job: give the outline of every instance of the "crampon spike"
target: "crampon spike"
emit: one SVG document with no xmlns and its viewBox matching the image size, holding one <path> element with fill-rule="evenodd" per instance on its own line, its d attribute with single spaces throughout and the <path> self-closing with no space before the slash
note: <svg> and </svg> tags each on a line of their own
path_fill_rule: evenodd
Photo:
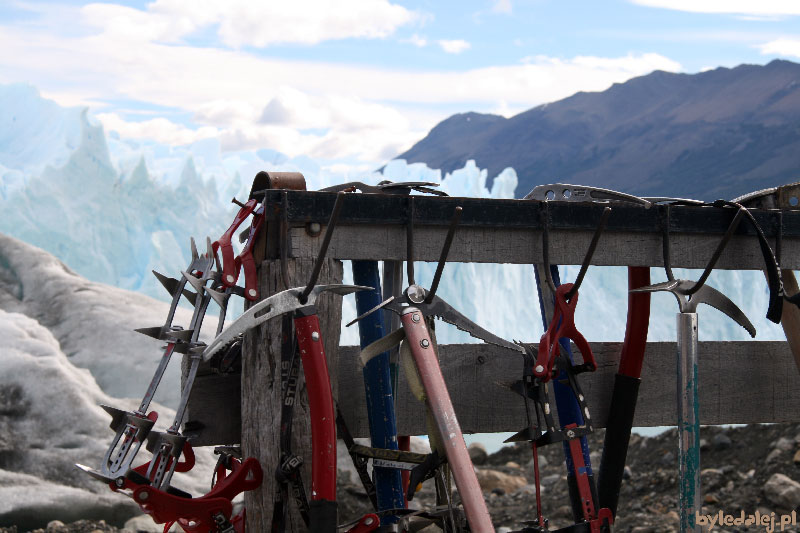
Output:
<svg viewBox="0 0 800 533">
<path fill-rule="evenodd" d="M 180 283 L 177 279 L 166 276 L 154 270 L 152 272 L 167 291 L 172 297 L 174 295 Z"/>
<path fill-rule="evenodd" d="M 220 308 L 225 309 L 227 305 L 227 301 L 229 297 L 226 293 L 212 289 L 206 286 L 205 289 L 206 293 L 217 303 Z"/>
<path fill-rule="evenodd" d="M 186 271 L 182 271 L 181 273 L 192 286 L 198 294 L 202 293 L 204 290 L 204 282 L 199 278 Z"/>
<path fill-rule="evenodd" d="M 190 244 L 192 257 L 192 261 L 199 259 L 199 255 L 197 249 L 197 247 L 195 241 L 193 237 L 191 237 L 190 240 Z"/>
<path fill-rule="evenodd" d="M 135 331 L 151 337 L 157 339 L 161 339 L 162 327 L 160 326 L 153 327 L 143 328 L 138 328 L 133 331 Z"/>
</svg>

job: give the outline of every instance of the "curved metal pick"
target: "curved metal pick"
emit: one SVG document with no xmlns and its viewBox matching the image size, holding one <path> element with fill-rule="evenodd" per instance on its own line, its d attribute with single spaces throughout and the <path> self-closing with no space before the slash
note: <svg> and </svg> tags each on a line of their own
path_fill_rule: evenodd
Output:
<svg viewBox="0 0 800 533">
<path fill-rule="evenodd" d="M 680 313 L 696 313 L 697 306 L 702 303 L 709 305 L 720 311 L 736 322 L 747 331 L 752 337 L 756 337 L 756 330 L 742 310 L 724 294 L 705 284 L 693 294 L 689 291 L 694 288 L 696 283 L 689 280 L 676 279 L 672 281 L 667 281 L 631 290 L 629 292 L 670 292 L 675 296 L 679 304 Z"/>
</svg>

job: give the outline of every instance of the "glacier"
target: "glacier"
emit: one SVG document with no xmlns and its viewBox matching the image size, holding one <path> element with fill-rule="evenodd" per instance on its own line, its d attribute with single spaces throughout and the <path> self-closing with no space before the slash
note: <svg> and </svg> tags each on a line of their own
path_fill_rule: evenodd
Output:
<svg viewBox="0 0 800 533">
<path fill-rule="evenodd" d="M 516 191 L 517 175 L 510 167 L 494 179 L 491 190 L 486 187 L 488 175 L 471 161 L 462 168 L 446 175 L 421 163 L 408 164 L 402 160 L 391 160 L 380 173 L 331 173 L 306 156 L 291 158 L 268 148 L 253 151 L 225 152 L 216 140 L 203 140 L 187 146 L 166 146 L 153 141 L 120 139 L 114 132 L 107 133 L 86 108 L 63 108 L 44 98 L 29 84 L 0 85 L 0 231 L 53 253 L 70 268 L 87 279 L 139 292 L 163 300 L 168 296 L 149 270 L 174 275 L 188 263 L 190 236 L 200 242 L 221 235 L 237 209 L 229 200 L 247 197 L 253 176 L 260 170 L 303 172 L 310 191 L 354 179 L 374 184 L 384 179 L 395 181 L 432 181 L 451 196 L 512 198 L 528 191 Z M 504 337 L 533 341 L 543 334 L 531 266 L 522 265 L 450 264 L 445 269 L 440 295 L 475 321 Z M 627 299 L 624 267 L 590 267 L 576 316 L 577 326 L 590 341 L 611 341 L 623 339 Z M 757 328 L 759 341 L 783 339 L 781 328 L 764 319 L 768 294 L 761 272 L 715 271 L 708 282 L 739 304 Z M 745 340 L 750 336 L 712 307 L 701 310 L 701 340 Z M 675 305 L 668 294 L 653 295 L 650 340 L 675 340 Z M 469 336 L 444 326 L 440 339 L 444 342 L 470 342 Z M 435 266 L 421 262 L 417 268 L 420 283 L 429 283 Z M 342 344 L 357 344 L 357 335 L 353 328 L 342 328 Z M 576 265 L 561 267 L 562 280 L 575 279 Z M 355 311 L 352 297 L 345 303 L 344 318 L 349 320 Z M 696 280 L 697 272 L 677 270 L 675 275 Z M 665 279 L 661 269 L 653 269 L 653 281 Z"/>
</svg>

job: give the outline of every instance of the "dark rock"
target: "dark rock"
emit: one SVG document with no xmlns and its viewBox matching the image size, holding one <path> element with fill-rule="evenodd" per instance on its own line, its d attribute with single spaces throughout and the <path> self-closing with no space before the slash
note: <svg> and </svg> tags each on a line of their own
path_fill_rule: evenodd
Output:
<svg viewBox="0 0 800 533">
<path fill-rule="evenodd" d="M 724 433 L 718 433 L 711 439 L 715 450 L 724 450 L 729 449 L 732 445 L 732 441 L 728 435 Z"/>
<path fill-rule="evenodd" d="M 475 442 L 469 445 L 468 450 L 470 458 L 473 464 L 479 466 L 486 464 L 488 456 L 486 448 L 483 444 L 478 442 Z"/>
</svg>

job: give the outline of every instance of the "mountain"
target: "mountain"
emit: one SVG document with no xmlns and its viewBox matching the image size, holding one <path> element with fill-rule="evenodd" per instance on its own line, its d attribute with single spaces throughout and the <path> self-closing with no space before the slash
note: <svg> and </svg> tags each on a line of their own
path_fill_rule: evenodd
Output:
<svg viewBox="0 0 800 533">
<path fill-rule="evenodd" d="M 446 173 L 472 159 L 492 177 L 507 167 L 513 167 L 518 175 L 517 197 L 523 196 L 538 184 L 559 182 L 605 187 L 642 196 L 676 196 L 703 199 L 732 198 L 743 193 L 800 179 L 800 64 L 776 60 L 764 66 L 742 65 L 732 69 L 722 68 L 691 75 L 657 71 L 595 93 L 580 92 L 568 98 L 534 108 L 507 119 L 496 115 L 466 113 L 454 115 L 435 126 L 429 134 L 397 159 L 413 162 L 423 162 Z"/>
</svg>

